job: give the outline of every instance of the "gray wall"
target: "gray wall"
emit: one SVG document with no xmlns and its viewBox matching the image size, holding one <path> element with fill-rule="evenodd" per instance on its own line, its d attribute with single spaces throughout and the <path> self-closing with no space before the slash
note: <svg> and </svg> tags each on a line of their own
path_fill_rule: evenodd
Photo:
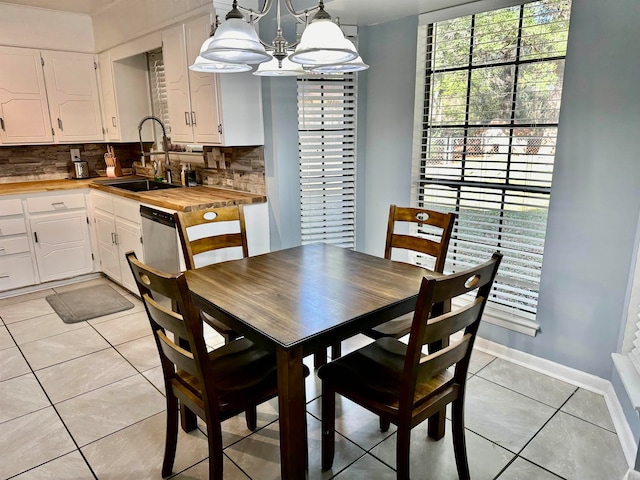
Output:
<svg viewBox="0 0 640 480">
<path fill-rule="evenodd" d="M 361 55 L 370 66 L 369 70 L 359 74 L 360 104 L 358 119 L 358 134 L 360 142 L 364 147 L 359 149 L 357 169 L 358 181 L 357 226 L 357 250 L 380 256 L 384 254 L 385 235 L 390 204 L 409 205 L 411 198 L 411 176 L 416 52 L 417 16 L 368 27 L 359 27 L 359 45 Z"/>
<path fill-rule="evenodd" d="M 626 317 L 628 281 L 636 244 L 634 240 L 640 207 L 640 164 L 636 139 L 640 137 L 640 63 L 637 58 L 640 41 L 640 5 L 637 0 L 618 0 L 614 3 L 594 0 L 574 0 L 567 58 L 563 101 L 540 295 L 538 320 L 542 331 L 534 338 L 487 324 L 482 326 L 480 335 L 490 340 L 612 381 L 636 437 L 640 431 L 639 423 L 615 374 L 610 354 L 620 349 L 619 333 Z M 389 203 L 406 204 L 410 202 L 411 161 L 417 19 L 413 17 L 360 29 L 360 52 L 372 69 L 360 75 L 360 89 L 357 228 L 358 249 L 375 254 L 382 252 Z M 286 202 L 294 200 L 294 196 L 286 193 L 297 179 L 297 165 L 280 158 L 271 174 L 279 174 L 268 193 L 279 195 L 281 244 L 296 242 L 283 236 L 297 229 L 284 224 L 299 222 Z M 294 117 L 277 125 L 278 129 L 296 129 Z M 272 135 L 275 141 L 287 136 Z"/>
</svg>

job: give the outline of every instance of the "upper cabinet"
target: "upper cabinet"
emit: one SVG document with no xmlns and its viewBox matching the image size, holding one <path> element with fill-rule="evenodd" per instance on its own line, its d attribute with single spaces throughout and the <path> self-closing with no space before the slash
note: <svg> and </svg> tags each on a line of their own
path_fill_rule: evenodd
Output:
<svg viewBox="0 0 640 480">
<path fill-rule="evenodd" d="M 4 144 L 53 143 L 70 143 L 103 140 L 102 125 L 95 67 L 94 56 L 89 54 L 46 51 L 22 48 L 0 47 L 0 141 Z"/>
<path fill-rule="evenodd" d="M 43 51 L 41 54 L 44 61 L 44 71 L 52 123 L 56 133 L 58 142 L 66 143 L 104 140 L 96 73 L 97 64 L 93 55 L 88 54 L 64 52 Z"/>
<path fill-rule="evenodd" d="M 139 54 L 119 59 L 114 61 L 109 51 L 99 55 L 98 62 L 98 68 L 102 98 L 103 124 L 107 141 L 135 142 L 139 141 L 138 124 L 142 118 L 152 113 L 147 60 L 145 54 Z M 148 141 L 153 139 L 150 127 L 146 126 L 143 130 L 143 140 Z"/>
<path fill-rule="evenodd" d="M 233 146 L 248 145 L 262 145 L 264 141 L 260 79 L 248 73 L 222 75 L 189 71 L 188 67 L 198 55 L 202 43 L 208 38 L 210 31 L 209 16 L 203 16 L 163 31 L 163 52 L 168 106 L 171 129 L 171 141 L 177 143 L 196 143 Z"/>
<path fill-rule="evenodd" d="M 53 143 L 53 133 L 50 120 L 45 87 L 45 83 L 39 50 L 7 47 L 0 47 L 0 143 L 7 144 L 38 143 Z"/>
</svg>

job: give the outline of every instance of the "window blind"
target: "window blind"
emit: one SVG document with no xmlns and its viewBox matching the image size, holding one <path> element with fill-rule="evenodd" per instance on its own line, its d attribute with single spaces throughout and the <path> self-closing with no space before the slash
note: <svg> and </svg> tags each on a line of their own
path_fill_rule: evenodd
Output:
<svg viewBox="0 0 640 480">
<path fill-rule="evenodd" d="M 436 210 L 458 212 L 458 218 L 449 248 L 445 270 L 451 272 L 460 271 L 487 259 L 493 251 L 500 250 L 504 255 L 494 288 L 492 302 L 514 313 L 535 314 L 536 310 L 556 143 L 571 0 L 549 0 L 533 2 L 419 26 L 418 72 L 424 79 L 423 90 L 417 99 L 420 128 L 414 163 L 418 176 L 417 199 L 419 205 Z M 428 236 L 433 233 L 423 229 L 422 233 Z"/>
<path fill-rule="evenodd" d="M 147 54 L 149 72 L 150 86 L 152 101 L 152 111 L 154 115 L 161 119 L 165 126 L 167 132 L 170 132 L 170 123 L 168 111 L 167 94 L 163 56 L 162 49 L 158 49 Z"/>
<path fill-rule="evenodd" d="M 357 78 L 354 73 L 338 74 L 307 75 L 298 79 L 298 115 L 301 224 L 302 244 L 324 242 L 347 248 L 355 248 L 355 187 Z"/>
</svg>

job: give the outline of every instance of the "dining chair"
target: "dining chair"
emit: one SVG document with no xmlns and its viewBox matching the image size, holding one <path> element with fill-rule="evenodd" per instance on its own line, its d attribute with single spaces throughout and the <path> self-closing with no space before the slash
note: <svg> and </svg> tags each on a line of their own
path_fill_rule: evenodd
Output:
<svg viewBox="0 0 640 480">
<path fill-rule="evenodd" d="M 248 257 L 248 247 L 244 214 L 242 205 L 215 208 L 210 208 L 185 212 L 176 212 L 174 216 L 182 248 L 187 270 L 219 261 L 214 256 L 222 250 L 236 247 L 237 253 L 236 257 Z M 202 318 L 221 335 L 227 343 L 241 336 L 222 322 L 201 311 Z"/>
<path fill-rule="evenodd" d="M 246 338 L 234 340 L 208 353 L 203 336 L 201 319 L 191 298 L 184 274 L 172 275 L 161 272 L 141 263 L 132 251 L 126 255 L 148 316 L 161 362 L 166 393 L 166 434 L 162 473 L 163 477 L 171 474 L 176 452 L 178 433 L 178 408 L 180 403 L 206 422 L 209 453 L 209 479 L 223 479 L 223 463 L 221 421 L 246 411 L 248 427 L 254 431 L 256 427 L 255 409 L 257 405 L 277 395 L 277 372 L 275 355 L 255 345 Z M 162 297 L 170 299 L 180 313 L 176 313 L 159 302 Z"/>
<path fill-rule="evenodd" d="M 445 262 L 452 231 L 457 215 L 456 213 L 443 213 L 431 210 L 418 208 L 399 207 L 392 204 L 390 207 L 386 239 L 384 258 L 391 259 L 394 248 L 428 255 L 434 258 L 434 264 L 433 271 L 440 273 L 444 271 Z M 413 317 L 413 313 L 409 313 L 368 330 L 362 333 L 374 339 L 385 337 L 401 338 L 410 332 Z M 428 237 L 399 233 L 396 228 L 400 224 L 430 226 L 434 232 L 433 236 Z"/>
<path fill-rule="evenodd" d="M 502 253 L 496 252 L 489 261 L 468 270 L 438 278 L 425 277 L 422 282 L 407 344 L 391 337 L 384 337 L 320 368 L 318 374 L 322 381 L 322 470 L 329 470 L 333 464 L 335 435 L 335 394 L 338 393 L 397 426 L 396 462 L 398 479 L 409 479 L 410 436 L 412 428 L 452 404 L 452 425 L 454 452 L 459 478 L 465 480 L 470 478 L 465 444 L 464 403 L 466 380 L 470 357 L 481 317 L 502 257 Z M 476 295 L 446 313 L 435 313 L 442 302 L 464 295 L 477 289 Z M 446 347 L 426 354 L 422 353 L 424 345 L 431 345 L 446 338 L 451 340 Z M 449 338 L 458 332 L 462 334 L 460 338 Z"/>
</svg>

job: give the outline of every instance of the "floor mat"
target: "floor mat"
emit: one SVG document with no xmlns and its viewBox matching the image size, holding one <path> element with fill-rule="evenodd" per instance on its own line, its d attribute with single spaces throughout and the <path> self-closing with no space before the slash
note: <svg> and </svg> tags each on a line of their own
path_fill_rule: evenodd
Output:
<svg viewBox="0 0 640 480">
<path fill-rule="evenodd" d="M 130 309 L 135 306 L 127 300 L 119 293 L 108 285 L 99 285 L 79 289 L 52 295 L 46 297 L 47 301 L 65 323 L 74 323 L 122 311 Z"/>
</svg>

